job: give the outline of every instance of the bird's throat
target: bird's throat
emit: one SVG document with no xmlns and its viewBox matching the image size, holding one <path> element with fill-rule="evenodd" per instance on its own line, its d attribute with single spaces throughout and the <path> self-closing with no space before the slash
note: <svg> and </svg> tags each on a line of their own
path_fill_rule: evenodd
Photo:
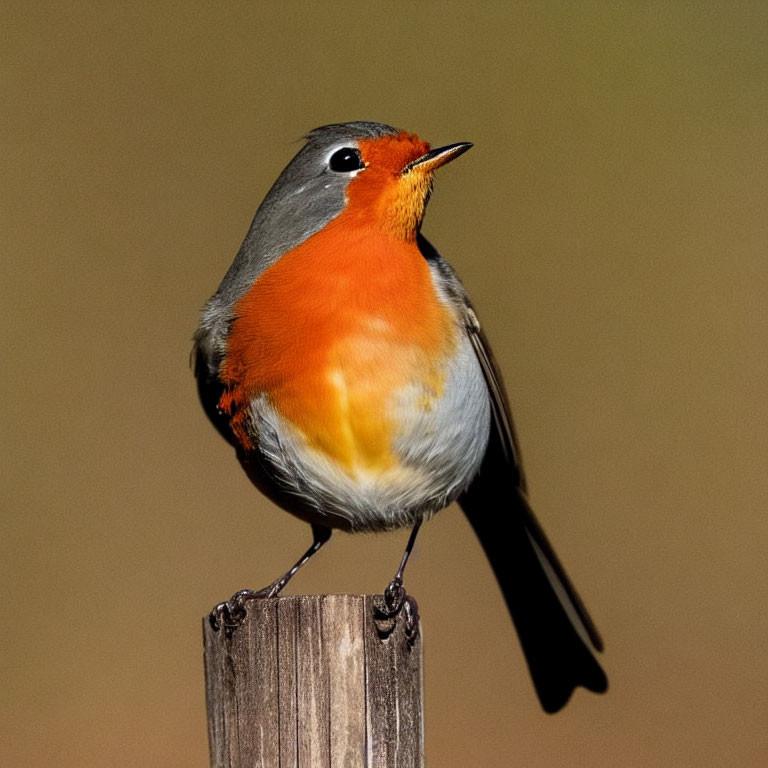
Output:
<svg viewBox="0 0 768 768">
<path fill-rule="evenodd" d="M 432 174 L 413 171 L 402 176 L 388 189 L 381 196 L 378 207 L 379 227 L 396 237 L 409 242 L 415 242 L 422 223 L 427 203 L 432 190 Z"/>
</svg>

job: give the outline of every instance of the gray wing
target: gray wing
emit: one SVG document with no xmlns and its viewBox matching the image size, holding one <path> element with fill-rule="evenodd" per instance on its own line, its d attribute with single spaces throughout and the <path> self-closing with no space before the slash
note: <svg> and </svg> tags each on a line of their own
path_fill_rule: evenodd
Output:
<svg viewBox="0 0 768 768">
<path fill-rule="evenodd" d="M 441 286 L 462 318 L 465 329 L 482 369 L 488 388 L 494 427 L 507 466 L 516 484 L 524 493 L 528 489 L 522 465 L 522 461 L 507 395 L 501 373 L 473 306 L 465 289 L 454 269 L 423 236 L 419 235 L 417 242 L 421 252 L 433 268 L 438 272 Z"/>
</svg>

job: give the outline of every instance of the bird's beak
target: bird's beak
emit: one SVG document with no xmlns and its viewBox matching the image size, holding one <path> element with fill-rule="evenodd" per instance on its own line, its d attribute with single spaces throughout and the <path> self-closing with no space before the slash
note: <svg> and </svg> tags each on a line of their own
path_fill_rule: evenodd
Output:
<svg viewBox="0 0 768 768">
<path fill-rule="evenodd" d="M 410 163 L 404 167 L 402 174 L 405 175 L 416 169 L 422 172 L 430 173 L 441 166 L 449 162 L 465 152 L 474 145 L 468 142 L 460 142 L 433 149 Z"/>
</svg>

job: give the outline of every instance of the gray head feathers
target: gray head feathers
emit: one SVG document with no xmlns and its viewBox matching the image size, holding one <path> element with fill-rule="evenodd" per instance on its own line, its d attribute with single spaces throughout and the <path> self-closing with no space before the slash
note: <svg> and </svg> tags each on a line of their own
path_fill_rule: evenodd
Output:
<svg viewBox="0 0 768 768">
<path fill-rule="evenodd" d="M 326 145 L 330 142 L 347 139 L 353 141 L 364 139 L 375 139 L 390 135 L 395 135 L 399 133 L 398 129 L 385 124 L 367 121 L 354 121 L 354 122 L 330 124 L 313 129 L 304 137 L 309 143 Z"/>
</svg>

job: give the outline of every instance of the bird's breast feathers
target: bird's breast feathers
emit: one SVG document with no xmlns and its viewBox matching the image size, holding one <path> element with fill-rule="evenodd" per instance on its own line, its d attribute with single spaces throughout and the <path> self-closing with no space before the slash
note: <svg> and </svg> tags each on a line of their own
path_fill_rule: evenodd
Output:
<svg viewBox="0 0 768 768">
<path fill-rule="evenodd" d="M 315 507 L 342 508 L 354 503 L 376 506 L 386 518 L 408 513 L 408 494 L 425 498 L 424 483 L 436 485 L 431 502 L 436 509 L 447 504 L 456 484 L 465 485 L 465 471 L 445 468 L 482 454 L 487 436 L 487 396 L 479 369 L 452 307 L 440 297 L 429 267 L 414 244 L 335 227 L 333 223 L 288 253 L 266 270 L 237 304 L 220 375 L 225 390 L 218 407 L 229 415 L 234 436 L 245 451 L 258 451 L 289 491 L 310 497 Z M 385 527 L 406 521 L 386 521 Z"/>
</svg>

